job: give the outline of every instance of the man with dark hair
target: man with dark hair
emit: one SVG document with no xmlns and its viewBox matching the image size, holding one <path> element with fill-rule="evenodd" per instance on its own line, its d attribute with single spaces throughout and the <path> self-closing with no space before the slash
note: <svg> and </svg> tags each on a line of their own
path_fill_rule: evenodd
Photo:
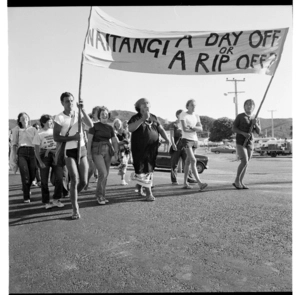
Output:
<svg viewBox="0 0 300 295">
<path fill-rule="evenodd" d="M 185 161 L 187 157 L 187 154 L 185 150 L 182 145 L 181 141 L 182 133 L 182 129 L 180 124 L 179 117 L 180 113 L 184 110 L 182 110 L 181 109 L 176 111 L 176 118 L 178 119 L 170 124 L 170 140 L 172 145 L 170 149 L 171 159 L 171 181 L 173 185 L 177 185 L 179 184 L 177 180 L 178 164 L 180 159 L 182 159 L 182 165 L 184 168 Z M 193 177 L 191 171 L 189 171 L 188 178 L 188 182 L 191 183 L 197 183 L 197 182 Z"/>
</svg>

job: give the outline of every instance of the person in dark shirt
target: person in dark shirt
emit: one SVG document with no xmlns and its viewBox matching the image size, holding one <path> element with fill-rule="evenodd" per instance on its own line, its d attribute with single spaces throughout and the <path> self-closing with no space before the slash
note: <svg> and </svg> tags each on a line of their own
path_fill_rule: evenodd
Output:
<svg viewBox="0 0 300 295">
<path fill-rule="evenodd" d="M 170 126 L 170 134 L 171 146 L 170 150 L 171 158 L 171 181 L 173 185 L 177 185 L 179 184 L 177 180 L 178 164 L 179 160 L 182 159 L 182 166 L 184 167 L 187 156 L 186 150 L 184 149 L 182 144 L 181 142 L 182 134 L 182 130 L 180 124 L 179 117 L 180 113 L 184 110 L 179 109 L 181 110 L 177 110 L 176 115 L 177 119 L 176 121 L 171 123 Z M 188 182 L 191 183 L 198 183 L 195 179 L 194 180 L 190 169 L 188 176 Z"/>
<path fill-rule="evenodd" d="M 153 201 L 156 199 L 152 194 L 151 188 L 153 180 L 153 175 L 159 144 L 159 136 L 160 134 L 167 144 L 169 141 L 168 136 L 155 115 L 150 113 L 150 104 L 148 100 L 144 98 L 140 98 L 135 104 L 135 108 L 138 114 L 133 115 L 128 122 L 128 128 L 131 133 L 131 148 L 133 159 L 133 164 L 135 172 L 132 172 L 131 179 L 137 181 L 138 185 L 139 193 L 142 194 L 142 187 L 145 187 L 146 191 L 146 201 Z"/>
<path fill-rule="evenodd" d="M 89 129 L 88 142 L 88 158 L 93 160 L 96 167 L 98 171 L 98 178 L 96 192 L 96 196 L 98 204 L 105 205 L 108 201 L 105 197 L 106 191 L 106 187 L 107 179 L 109 172 L 111 161 L 112 156 L 116 156 L 114 157 L 117 158 L 118 152 L 118 142 L 114 131 L 112 126 L 107 123 L 110 116 L 109 110 L 104 106 L 99 109 L 98 116 L 99 122 L 94 123 L 93 127 Z"/>
<path fill-rule="evenodd" d="M 244 177 L 247 169 L 248 163 L 251 159 L 254 147 L 253 132 L 255 131 L 258 135 L 261 130 L 258 118 L 252 118 L 252 112 L 254 111 L 255 105 L 254 101 L 251 99 L 247 99 L 244 104 L 244 108 L 245 112 L 237 115 L 236 119 L 233 123 L 232 131 L 236 133 L 236 147 L 239 158 L 242 161 L 238 167 L 235 182 L 231 184 L 237 189 L 249 189 L 243 182 Z M 245 147 L 243 146 L 245 141 L 248 136 L 250 136 L 247 142 Z M 250 134 L 250 128 L 253 123 L 254 126 L 252 131 Z"/>
</svg>

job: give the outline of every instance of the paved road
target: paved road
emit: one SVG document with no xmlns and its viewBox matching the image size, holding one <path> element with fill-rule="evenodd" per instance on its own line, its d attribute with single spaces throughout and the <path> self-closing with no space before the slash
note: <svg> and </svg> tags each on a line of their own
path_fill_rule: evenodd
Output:
<svg viewBox="0 0 300 295">
<path fill-rule="evenodd" d="M 238 162 L 234 161 L 236 155 L 207 153 L 210 167 L 200 177 L 210 185 L 204 192 L 197 192 L 196 185 L 193 190 L 186 190 L 170 185 L 170 172 L 161 170 L 154 172 L 156 202 L 146 202 L 135 194 L 133 181 L 126 187 L 119 186 L 120 180 L 116 169 L 111 169 L 108 185 L 108 195 L 110 202 L 104 206 L 97 205 L 94 195 L 95 183 L 92 183 L 90 189 L 79 196 L 79 203 L 82 219 L 73 221 L 70 219 L 71 209 L 70 199 L 63 199 L 64 208 L 53 208 L 46 211 L 41 202 L 40 188 L 32 188 L 32 201 L 29 205 L 22 202 L 22 194 L 19 175 L 9 175 L 9 292 L 16 293 L 134 292 L 198 292 L 265 291 L 292 291 L 292 157 L 255 157 L 251 161 L 245 181 L 249 186 L 250 190 L 236 190 L 232 186 Z M 183 173 L 178 177 L 182 184 Z"/>
</svg>

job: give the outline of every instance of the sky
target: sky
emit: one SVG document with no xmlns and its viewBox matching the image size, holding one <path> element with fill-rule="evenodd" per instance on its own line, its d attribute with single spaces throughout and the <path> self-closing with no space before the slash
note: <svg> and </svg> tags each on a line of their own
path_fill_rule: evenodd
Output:
<svg viewBox="0 0 300 295">
<path fill-rule="evenodd" d="M 63 110 L 59 99 L 62 92 L 71 92 L 78 99 L 81 56 L 91 7 L 9 7 L 8 11 L 9 97 L 9 119 L 16 119 L 21 110 L 27 112 L 32 119 L 38 119 L 43 114 L 55 115 Z M 246 81 L 238 83 L 238 91 L 245 92 L 238 95 L 238 113 L 243 112 L 243 102 L 250 97 L 256 102 L 257 110 L 272 76 L 255 74 L 203 76 L 165 75 L 125 72 L 83 64 L 81 94 L 85 104 L 85 108 L 89 113 L 95 105 L 105 105 L 111 110 L 123 110 L 134 111 L 134 104 L 141 96 L 150 99 L 152 113 L 164 119 L 175 120 L 175 112 L 179 109 L 184 109 L 186 101 L 191 98 L 197 101 L 197 114 L 216 119 L 222 117 L 235 118 L 235 106 L 233 98 L 234 83 L 225 81 L 233 78 Z M 107 7 L 102 7 L 104 12 L 126 24 L 137 28 L 161 31 L 209 31 L 271 29 L 289 27 L 280 63 L 258 117 L 271 118 L 271 109 L 275 118 L 292 118 L 292 48 L 293 22 L 291 6 L 179 6 Z"/>
</svg>

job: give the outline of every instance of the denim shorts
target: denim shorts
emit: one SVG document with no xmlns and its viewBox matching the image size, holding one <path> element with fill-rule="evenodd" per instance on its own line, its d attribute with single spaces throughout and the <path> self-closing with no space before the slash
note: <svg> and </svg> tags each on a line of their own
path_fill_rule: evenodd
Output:
<svg viewBox="0 0 300 295">
<path fill-rule="evenodd" d="M 198 146 L 198 141 L 196 141 L 188 139 L 182 138 L 181 141 L 183 148 L 187 148 L 192 147 L 190 148 L 196 149 Z"/>
<path fill-rule="evenodd" d="M 67 149 L 66 152 L 66 157 L 74 158 L 76 161 L 78 156 L 77 149 L 78 148 L 73 148 L 75 149 Z M 80 159 L 85 156 L 87 156 L 87 150 L 85 146 L 81 146 L 81 151 L 80 149 L 81 155 Z"/>
</svg>

